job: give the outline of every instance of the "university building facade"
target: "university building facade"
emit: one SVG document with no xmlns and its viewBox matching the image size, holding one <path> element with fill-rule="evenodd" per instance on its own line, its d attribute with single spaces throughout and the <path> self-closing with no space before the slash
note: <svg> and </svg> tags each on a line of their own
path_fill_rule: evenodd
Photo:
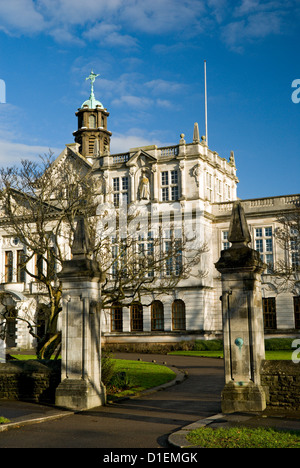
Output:
<svg viewBox="0 0 300 468">
<path fill-rule="evenodd" d="M 222 336 L 221 279 L 215 265 L 219 258 L 221 250 L 229 248 L 228 235 L 229 224 L 233 203 L 237 198 L 237 171 L 233 151 L 227 160 L 209 148 L 204 138 L 199 136 L 198 124 L 194 126 L 193 141 L 187 144 L 183 133 L 175 145 L 165 147 L 149 146 L 130 149 L 122 154 L 110 154 L 110 142 L 112 135 L 108 128 L 109 113 L 95 97 L 92 89 L 91 97 L 77 110 L 78 128 L 74 133 L 75 142 L 66 146 L 55 163 L 70 157 L 84 162 L 104 188 L 101 203 L 110 203 L 117 211 L 124 203 L 128 206 L 142 206 L 145 212 L 163 215 L 175 207 L 182 213 L 190 213 L 189 219 L 206 249 L 201 258 L 201 264 L 194 267 L 190 275 L 181 279 L 173 290 L 165 294 L 149 294 L 142 303 L 136 302 L 130 305 L 116 304 L 109 310 L 102 313 L 102 343 L 130 343 L 135 342 L 166 343 Z M 291 244 L 285 250 L 277 241 L 275 233 L 280 224 L 279 217 L 286 213 L 290 213 L 300 201 L 300 194 L 276 197 L 242 200 L 252 239 L 251 247 L 259 251 L 263 260 L 268 266 L 263 275 L 262 282 L 263 310 L 266 335 L 289 335 L 296 336 L 300 329 L 300 264 L 299 251 Z M 1 228 L 0 290 L 10 297 L 7 307 L 14 311 L 7 323 L 6 340 L 7 347 L 30 348 L 36 344 L 28 332 L 26 321 L 18 320 L 18 315 L 26 314 L 36 316 L 40 308 L 47 305 L 47 297 L 39 283 L 32 280 L 22 267 L 23 246 L 19 239 L 9 235 L 3 224 Z M 286 260 L 294 271 L 294 282 L 290 288 L 283 287 L 272 273 L 272 267 L 281 259 Z M 163 249 L 167 247 L 172 231 L 170 223 L 161 232 Z M 27 268 L 33 271 L 38 268 L 38 260 L 33 258 Z M 172 272 L 176 275 L 176 265 L 180 267 L 179 263 L 172 264 Z M 184 254 L 179 262 L 188 261 Z"/>
</svg>

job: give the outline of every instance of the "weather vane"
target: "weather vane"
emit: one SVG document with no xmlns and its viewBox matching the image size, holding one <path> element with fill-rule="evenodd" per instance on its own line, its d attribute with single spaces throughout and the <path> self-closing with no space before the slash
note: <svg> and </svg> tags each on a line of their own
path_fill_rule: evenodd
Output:
<svg viewBox="0 0 300 468">
<path fill-rule="evenodd" d="M 94 87 L 93 87 L 96 77 L 100 76 L 98 75 L 100 74 L 95 74 L 93 71 L 92 69 L 90 74 L 86 79 L 86 80 L 90 80 L 91 82 L 91 95 L 95 94 L 94 93 Z"/>
</svg>

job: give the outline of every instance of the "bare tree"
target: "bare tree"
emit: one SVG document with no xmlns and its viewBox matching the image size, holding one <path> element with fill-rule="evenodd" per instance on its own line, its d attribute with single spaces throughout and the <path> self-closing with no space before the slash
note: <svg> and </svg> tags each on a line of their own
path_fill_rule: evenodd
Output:
<svg viewBox="0 0 300 468">
<path fill-rule="evenodd" d="M 293 289 L 296 281 L 299 281 L 300 277 L 300 202 L 296 201 L 290 211 L 283 212 L 279 215 L 277 220 L 280 225 L 275 232 L 275 238 L 283 253 L 282 257 L 278 259 L 272 270 L 272 274 L 276 277 L 279 287 L 283 289 Z"/>
<path fill-rule="evenodd" d="M 206 251 L 206 245 L 200 241 L 195 226 L 192 234 L 187 232 L 193 223 L 191 218 L 189 227 L 179 215 L 179 221 L 172 212 L 168 225 L 168 235 L 164 236 L 163 224 L 159 221 L 153 224 L 144 210 L 141 215 L 138 207 L 131 211 L 129 207 L 121 207 L 115 211 L 113 206 L 106 207 L 103 203 L 104 196 L 108 196 L 107 187 L 103 187 L 98 177 L 93 175 L 92 167 L 81 159 L 71 157 L 54 162 L 51 154 L 41 159 L 39 164 L 29 161 L 23 161 L 20 167 L 2 169 L 0 173 L 0 199 L 2 207 L 0 226 L 7 236 L 18 236 L 23 246 L 22 264 L 18 265 L 31 279 L 41 285 L 41 291 L 47 299 L 44 303 L 40 315 L 20 314 L 17 319 L 26 321 L 29 331 L 37 341 L 37 355 L 42 358 L 49 358 L 58 347 L 61 339 L 57 326 L 58 315 L 61 310 L 61 285 L 57 277 L 63 261 L 69 258 L 73 237 L 78 219 L 83 216 L 87 219 L 92 241 L 91 255 L 98 260 L 103 280 L 101 288 L 102 306 L 108 311 L 114 303 L 130 304 L 137 299 L 141 302 L 148 300 L 150 295 L 169 294 L 182 281 L 194 273 L 198 278 L 205 277 L 205 272 L 199 267 L 202 254 Z M 113 210 L 115 224 L 111 225 L 107 216 L 109 210 Z M 122 215 L 126 211 L 126 222 L 122 227 Z M 3 307 L 3 319 L 7 313 L 7 308 Z M 132 223 L 135 229 L 129 230 Z"/>
</svg>

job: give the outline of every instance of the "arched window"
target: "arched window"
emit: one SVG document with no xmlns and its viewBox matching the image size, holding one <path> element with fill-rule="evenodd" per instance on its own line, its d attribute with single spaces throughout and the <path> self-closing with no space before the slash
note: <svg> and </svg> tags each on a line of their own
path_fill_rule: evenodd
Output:
<svg viewBox="0 0 300 468">
<path fill-rule="evenodd" d="M 164 309 L 163 305 L 161 301 L 154 301 L 151 305 L 151 330 L 154 331 L 159 331 L 164 330 Z"/>
<path fill-rule="evenodd" d="M 123 314 L 122 305 L 118 303 L 114 303 L 111 309 L 111 331 L 114 332 L 122 332 L 123 330 Z"/>
<path fill-rule="evenodd" d="M 138 302 L 134 302 L 131 306 L 131 331 L 143 331 L 143 306 Z"/>
<path fill-rule="evenodd" d="M 186 330 L 186 322 L 185 303 L 181 300 L 176 300 L 173 302 L 172 309 L 172 326 L 173 330 Z"/>
<path fill-rule="evenodd" d="M 89 118 L 89 128 L 96 128 L 96 119 L 95 115 L 90 115 Z"/>
</svg>

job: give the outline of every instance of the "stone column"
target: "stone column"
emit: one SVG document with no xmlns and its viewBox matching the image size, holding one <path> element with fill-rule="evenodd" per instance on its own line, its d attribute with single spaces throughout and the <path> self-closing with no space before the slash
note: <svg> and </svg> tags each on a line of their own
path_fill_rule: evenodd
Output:
<svg viewBox="0 0 300 468">
<path fill-rule="evenodd" d="M 264 358 L 264 333 L 261 288 L 261 274 L 267 266 L 261 261 L 259 252 L 247 247 L 251 239 L 241 202 L 234 202 L 228 238 L 232 244 L 230 248 L 221 252 L 221 257 L 216 264 L 216 268 L 222 274 L 222 305 L 225 375 L 225 386 L 222 393 L 222 409 L 224 413 L 262 411 L 266 408 L 266 397 L 260 381 L 260 372 L 261 362 Z"/>
<path fill-rule="evenodd" d="M 62 284 L 62 359 L 61 382 L 56 391 L 56 405 L 74 410 L 82 410 L 102 405 L 105 401 L 105 389 L 101 381 L 101 328 L 100 283 L 101 273 L 96 262 L 91 259 L 87 227 L 84 220 L 80 219 L 77 224 L 72 250 L 72 260 L 63 261 L 62 270 L 59 274 Z"/>
</svg>

